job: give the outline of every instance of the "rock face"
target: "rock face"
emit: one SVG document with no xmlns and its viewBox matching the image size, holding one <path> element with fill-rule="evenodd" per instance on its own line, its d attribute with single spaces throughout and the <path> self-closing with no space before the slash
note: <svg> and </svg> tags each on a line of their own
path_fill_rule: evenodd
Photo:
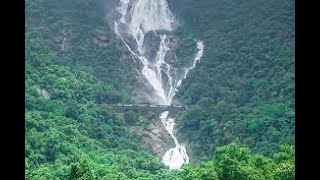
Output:
<svg viewBox="0 0 320 180">
<path fill-rule="evenodd" d="M 108 46 L 109 41 L 110 41 L 107 36 L 103 30 L 96 30 L 96 34 L 94 38 L 93 39 L 93 43 L 99 46 L 100 47 L 104 47 Z"/>
<path fill-rule="evenodd" d="M 148 126 L 147 128 L 135 127 L 131 127 L 131 129 L 143 138 L 141 145 L 144 148 L 151 151 L 154 154 L 160 157 L 162 157 L 166 152 L 166 151 L 175 146 L 174 142 L 172 138 L 168 133 L 164 127 L 160 120 L 156 119 L 158 120 L 153 120 Z"/>
</svg>

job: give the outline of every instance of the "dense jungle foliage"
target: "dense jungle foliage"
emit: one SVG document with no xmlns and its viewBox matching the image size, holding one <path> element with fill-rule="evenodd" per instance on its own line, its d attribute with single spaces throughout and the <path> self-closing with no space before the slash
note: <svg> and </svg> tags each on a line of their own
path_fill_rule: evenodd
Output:
<svg viewBox="0 0 320 180">
<path fill-rule="evenodd" d="M 176 98 L 186 104 L 190 104 L 191 108 L 180 116 L 180 131 L 183 137 L 188 140 L 194 156 L 205 159 L 210 158 L 216 147 L 236 141 L 248 145 L 254 151 L 268 156 L 275 152 L 281 144 L 294 144 L 295 114 L 294 68 L 295 32 L 294 19 L 295 15 L 294 6 L 294 1 L 289 0 L 277 1 L 279 0 L 262 1 L 252 0 L 240 1 L 225 0 L 221 1 L 211 0 L 194 1 L 190 0 L 178 1 L 171 0 L 171 6 L 188 33 L 192 33 L 195 38 L 202 39 L 205 44 L 204 55 L 197 67 L 192 71 L 184 81 Z"/>
<path fill-rule="evenodd" d="M 150 180 L 155 179 L 182 180 L 211 179 L 263 180 L 295 180 L 294 114 L 294 1 L 288 0 L 279 1 L 275 0 L 264 1 L 250 0 L 198 0 L 170 1 L 170 6 L 183 26 L 183 30 L 178 29 L 176 33 L 185 38 L 186 44 L 178 49 L 182 55 L 187 48 L 190 34 L 195 38 L 203 40 L 205 45 L 204 55 L 201 61 L 183 82 L 176 99 L 190 107 L 178 116 L 179 138 L 187 141 L 191 154 L 192 162 L 183 167 L 183 171 L 170 171 L 161 163 L 160 159 L 140 147 L 141 138 L 129 130 L 128 122 L 143 126 L 147 124 L 150 114 L 134 112 L 119 114 L 111 107 L 98 105 L 102 103 L 130 102 L 132 88 L 137 86 L 135 75 L 124 57 L 128 53 L 112 31 L 105 18 L 108 8 L 117 1 L 110 0 L 25 0 L 25 56 L 26 60 L 25 79 L 25 130 L 25 177 L 30 180 L 53 179 L 89 179 L 123 180 L 130 179 Z"/>
</svg>

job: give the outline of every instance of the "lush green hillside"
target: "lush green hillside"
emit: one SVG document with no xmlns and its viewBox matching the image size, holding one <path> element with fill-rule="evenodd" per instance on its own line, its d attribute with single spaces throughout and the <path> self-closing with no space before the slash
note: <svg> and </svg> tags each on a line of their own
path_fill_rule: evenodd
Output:
<svg viewBox="0 0 320 180">
<path fill-rule="evenodd" d="M 109 92 L 114 94 L 108 98 L 103 95 L 97 95 L 101 102 L 107 102 L 112 103 L 129 101 L 131 94 L 131 88 L 135 83 L 135 77 L 129 66 L 121 61 L 122 55 L 126 53 L 118 44 L 122 44 L 115 39 L 115 35 L 106 22 L 105 15 L 106 2 L 99 0 L 90 1 L 68 0 L 61 1 L 51 0 L 26 0 L 26 41 L 32 43 L 26 47 L 33 51 L 32 52 L 37 54 L 41 53 L 48 54 L 49 48 L 55 56 L 55 58 L 51 58 L 54 64 L 73 67 L 93 75 L 95 77 L 103 82 Z M 66 37 L 65 47 L 62 51 L 63 37 Z"/>
<path fill-rule="evenodd" d="M 295 76 L 294 71 L 295 30 L 294 23 L 294 1 L 282 1 L 272 0 L 267 2 L 253 0 L 239 1 L 201 0 L 197 1 L 188 0 L 184 1 L 171 1 L 171 7 L 178 15 L 180 22 L 188 33 L 192 33 L 195 38 L 203 39 L 205 46 L 204 55 L 197 67 L 188 76 L 184 81 L 176 98 L 192 107 L 183 113 L 180 118 L 181 136 L 188 141 L 190 146 L 193 150 L 194 157 L 209 158 L 216 147 L 235 141 L 248 145 L 255 151 L 269 156 L 276 151 L 281 144 L 294 144 L 294 128 L 295 120 L 294 105 L 295 87 L 294 80 Z"/>
<path fill-rule="evenodd" d="M 241 180 L 274 179 L 285 180 L 294 179 L 294 12 L 294 1 L 238 1 L 204 0 L 194 1 L 188 0 L 171 2 L 170 6 L 177 14 L 184 28 L 174 32 L 182 37 L 187 33 L 205 41 L 205 53 L 199 65 L 191 72 L 183 83 L 176 99 L 191 106 L 178 117 L 180 138 L 187 140 L 193 160 L 200 163 L 193 162 L 184 167 L 184 171 L 170 171 L 161 164 L 160 159 L 140 147 L 141 138 L 129 130 L 128 124 L 146 125 L 148 122 L 147 113 L 130 112 L 120 116 L 110 107 L 100 107 L 99 103 L 129 102 L 133 87 L 137 85 L 134 73 L 126 63 L 126 52 L 122 44 L 118 41 L 105 20 L 105 12 L 115 1 L 91 0 L 26 0 L 26 33 L 25 108 L 25 127 L 26 131 L 25 152 L 26 179 L 122 179 L 138 179 L 142 180 L 161 179 L 176 180 L 213 179 L 237 179 Z M 187 58 L 193 52 L 186 52 L 192 40 L 185 36 L 185 45 L 178 48 L 179 57 Z"/>
<path fill-rule="evenodd" d="M 87 1 L 31 1 L 26 1 L 26 106 L 26 179 L 135 179 L 146 176 L 153 178 L 159 176 L 158 170 L 166 171 L 158 158 L 141 149 L 139 143 L 141 139 L 129 131 L 123 118 L 117 116 L 111 107 L 103 107 L 96 105 L 101 102 L 109 103 L 129 101 L 129 86 L 123 86 L 133 77 L 126 65 L 118 61 L 122 51 L 114 43 L 110 43 L 106 49 L 89 42 L 97 35 L 92 32 L 97 28 L 104 28 L 108 27 L 103 20 L 103 15 L 99 13 L 96 5 L 87 3 Z M 72 51 L 62 51 L 60 45 L 53 40 L 52 36 L 58 36 L 61 29 L 66 29 L 79 35 L 72 42 Z M 78 12 L 82 9 L 81 16 Z"/>
</svg>

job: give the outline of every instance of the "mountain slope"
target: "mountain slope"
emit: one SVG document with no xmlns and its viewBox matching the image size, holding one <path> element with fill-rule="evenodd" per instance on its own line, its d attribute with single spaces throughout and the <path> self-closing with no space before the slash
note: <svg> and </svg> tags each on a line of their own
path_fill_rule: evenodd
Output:
<svg viewBox="0 0 320 180">
<path fill-rule="evenodd" d="M 294 106 L 295 86 L 294 81 L 295 75 L 294 58 L 295 52 L 294 1 L 280 1 L 272 0 L 267 2 L 250 0 L 246 1 L 230 1 L 206 0 L 192 1 L 187 0 L 183 2 L 170 0 L 172 9 L 178 16 L 186 31 L 192 33 L 195 37 L 203 39 L 206 46 L 202 60 L 183 82 L 176 98 L 185 103 L 191 105 L 190 109 L 180 116 L 180 133 L 194 151 L 194 156 L 203 157 L 210 157 L 216 147 L 235 141 L 249 145 L 254 151 L 270 155 L 276 151 L 281 144 L 294 144 L 294 125 L 295 119 Z"/>
<path fill-rule="evenodd" d="M 192 46 L 193 38 L 203 40 L 206 46 L 202 60 L 182 83 L 175 100 L 188 104 L 189 108 L 178 117 L 179 135 L 178 139 L 187 142 L 187 152 L 191 154 L 191 163 L 184 167 L 182 171 L 170 171 L 160 162 L 160 158 L 140 147 L 142 138 L 130 130 L 131 125 L 143 127 L 148 125 L 154 114 L 146 112 L 128 112 L 120 114 L 110 106 L 100 106 L 101 103 L 131 102 L 133 90 L 140 86 L 136 74 L 130 66 L 129 54 L 108 24 L 105 13 L 116 5 L 117 1 L 91 0 L 26 0 L 26 64 L 25 75 L 26 97 L 25 102 L 26 154 L 26 179 L 178 179 L 254 179 L 294 179 L 294 15 L 294 1 L 236 1 L 200 0 L 170 1 L 170 6 L 178 18 L 181 25 L 174 33 L 181 37 L 183 46 L 178 47 L 179 63 L 188 62 L 193 52 L 188 51 Z"/>
</svg>

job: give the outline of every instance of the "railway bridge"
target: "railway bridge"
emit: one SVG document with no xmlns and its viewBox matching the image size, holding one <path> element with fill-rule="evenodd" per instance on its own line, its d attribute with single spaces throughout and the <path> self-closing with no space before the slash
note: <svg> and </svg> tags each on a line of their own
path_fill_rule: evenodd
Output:
<svg viewBox="0 0 320 180">
<path fill-rule="evenodd" d="M 176 113 L 184 110 L 188 108 L 188 106 L 182 105 L 164 105 L 146 104 L 128 104 L 120 103 L 116 104 L 101 104 L 111 106 L 117 111 L 119 111 L 123 112 L 131 110 L 138 111 L 152 111 L 158 113 L 165 112 L 163 111 L 168 111 L 171 113 Z"/>
</svg>

